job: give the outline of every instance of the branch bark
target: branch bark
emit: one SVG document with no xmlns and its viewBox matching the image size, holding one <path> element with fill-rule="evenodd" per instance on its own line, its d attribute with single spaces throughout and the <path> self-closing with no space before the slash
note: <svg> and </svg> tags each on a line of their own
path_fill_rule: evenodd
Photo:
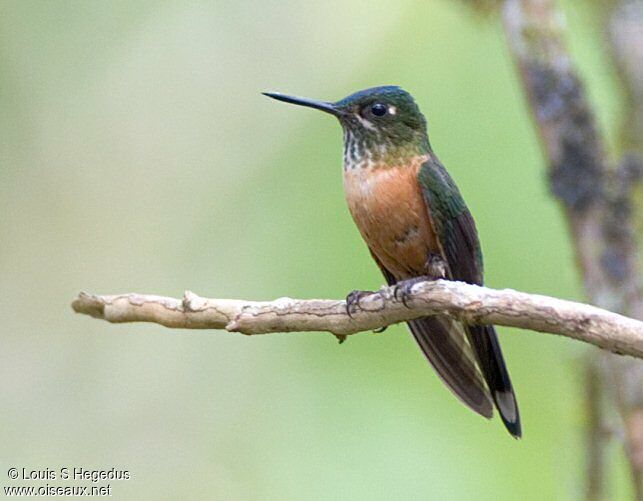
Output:
<svg viewBox="0 0 643 501">
<path fill-rule="evenodd" d="M 413 286 L 406 306 L 395 298 L 393 287 L 385 287 L 361 300 L 359 309 L 349 316 L 346 311 L 346 302 L 337 300 L 302 300 L 287 298 L 264 302 L 223 299 L 206 299 L 187 291 L 183 300 L 153 295 L 129 294 L 103 296 L 81 293 L 71 305 L 76 312 L 115 323 L 132 322 L 151 322 L 174 328 L 207 329 L 224 329 L 249 335 L 279 332 L 312 331 L 325 331 L 341 336 L 353 334 L 429 315 L 446 314 L 473 324 L 495 324 L 560 335 L 583 341 L 612 352 L 643 358 L 643 323 L 593 306 L 539 295 L 528 294 L 508 289 L 496 290 L 460 282 L 439 280 L 432 282 L 421 282 Z"/>
</svg>

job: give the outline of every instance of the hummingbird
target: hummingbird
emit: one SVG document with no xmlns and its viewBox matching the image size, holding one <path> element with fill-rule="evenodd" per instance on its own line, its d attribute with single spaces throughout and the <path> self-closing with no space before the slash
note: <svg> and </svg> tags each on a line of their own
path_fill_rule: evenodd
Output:
<svg viewBox="0 0 643 501">
<path fill-rule="evenodd" d="M 483 285 L 483 264 L 481 248 L 474 220 L 457 186 L 434 152 L 429 141 L 426 120 L 411 94 L 397 86 L 381 86 L 358 91 L 336 102 L 328 102 L 270 92 L 263 94 L 279 101 L 321 110 L 336 117 L 343 128 L 343 179 L 345 195 L 350 213 L 375 262 L 389 285 L 395 286 L 405 304 L 413 284 L 425 280 L 447 279 Z M 493 325 L 470 325 L 446 315 L 436 315 L 408 321 L 408 326 L 423 353 L 446 386 L 469 408 L 487 418 L 492 418 L 494 404 L 508 432 L 515 438 L 521 438 L 521 426 L 516 397 Z M 359 308 L 359 299 L 372 292 L 355 290 L 346 299 L 348 315 Z"/>
</svg>

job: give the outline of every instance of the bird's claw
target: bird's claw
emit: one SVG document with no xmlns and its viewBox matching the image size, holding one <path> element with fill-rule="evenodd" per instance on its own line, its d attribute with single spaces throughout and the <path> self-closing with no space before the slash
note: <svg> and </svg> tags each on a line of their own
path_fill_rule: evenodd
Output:
<svg viewBox="0 0 643 501">
<path fill-rule="evenodd" d="M 346 312 L 349 317 L 353 319 L 353 313 L 361 308 L 359 303 L 361 299 L 375 293 L 372 291 L 352 290 L 354 291 L 350 292 L 346 298 Z"/>
<path fill-rule="evenodd" d="M 443 279 L 447 278 L 448 265 L 444 258 L 439 254 L 431 253 L 428 258 L 426 263 L 427 277 L 432 280 Z"/>
<path fill-rule="evenodd" d="M 411 296 L 411 292 L 414 285 L 420 282 L 431 280 L 431 278 L 426 276 L 420 276 L 413 278 L 409 279 L 396 283 L 393 293 L 395 300 L 402 302 L 405 307 L 409 308 L 408 301 L 409 297 Z"/>
<path fill-rule="evenodd" d="M 373 291 L 369 291 L 353 290 L 346 298 L 346 309 L 347 315 L 351 318 L 353 318 L 353 313 L 359 309 L 361 309 L 360 300 L 365 297 L 376 293 L 378 292 Z M 377 333 L 381 333 L 385 331 L 389 326 L 384 326 L 374 330 L 371 332 Z M 343 335 L 335 335 L 339 340 L 340 344 L 344 342 L 347 336 Z"/>
</svg>

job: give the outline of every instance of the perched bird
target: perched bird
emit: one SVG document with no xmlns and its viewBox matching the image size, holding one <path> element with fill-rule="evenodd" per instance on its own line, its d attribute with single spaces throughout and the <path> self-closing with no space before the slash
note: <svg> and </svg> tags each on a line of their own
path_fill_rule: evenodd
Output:
<svg viewBox="0 0 643 501">
<path fill-rule="evenodd" d="M 381 86 L 360 91 L 333 103 L 273 93 L 263 93 L 277 100 L 321 110 L 337 117 L 343 129 L 344 147 L 344 189 L 350 212 L 373 257 L 389 285 L 398 284 L 404 301 L 412 285 L 419 280 L 443 278 L 477 284 L 483 284 L 482 255 L 474 221 L 456 185 L 431 148 L 428 137 L 426 120 L 411 95 L 397 86 Z M 444 315 L 438 315 L 409 321 L 408 325 L 421 349 L 442 380 L 461 401 L 476 412 L 488 418 L 492 418 L 494 402 L 508 431 L 517 438 L 522 435 L 517 403 L 494 327 L 490 325 L 469 325 Z M 368 291 L 354 291 L 346 298 L 349 313 L 359 306 L 359 299 Z"/>
</svg>

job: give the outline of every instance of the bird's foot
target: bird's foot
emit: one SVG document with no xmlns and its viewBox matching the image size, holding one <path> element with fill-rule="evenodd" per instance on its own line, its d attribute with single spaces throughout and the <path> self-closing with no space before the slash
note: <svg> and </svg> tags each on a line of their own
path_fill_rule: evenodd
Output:
<svg viewBox="0 0 643 501">
<path fill-rule="evenodd" d="M 395 286 L 394 291 L 394 298 L 408 307 L 407 300 L 408 302 L 412 287 L 419 282 L 430 281 L 447 278 L 447 272 L 448 268 L 447 263 L 441 255 L 433 253 L 429 254 L 429 255 L 425 265 L 426 273 L 427 274 L 398 282 Z"/>
<path fill-rule="evenodd" d="M 425 267 L 426 265 L 427 276 L 429 280 L 443 279 L 447 278 L 447 272 L 448 268 L 447 263 L 443 257 L 439 254 L 431 253 L 428 258 Z"/>
<path fill-rule="evenodd" d="M 346 298 L 346 312 L 349 317 L 352 318 L 354 313 L 358 310 L 361 309 L 360 304 L 361 299 L 367 296 L 374 294 L 376 292 L 372 291 L 354 290 L 348 294 Z"/>
<path fill-rule="evenodd" d="M 346 298 L 346 311 L 349 317 L 352 318 L 354 313 L 359 309 L 361 309 L 360 300 L 365 297 L 377 293 L 376 291 L 371 291 L 353 290 Z M 374 333 L 380 333 L 385 331 L 389 326 L 383 326 L 383 327 L 373 330 Z M 340 336 L 336 336 L 339 340 L 340 344 L 343 343 L 346 337 L 340 338 Z"/>
<path fill-rule="evenodd" d="M 408 279 L 396 283 L 393 292 L 394 297 L 397 301 L 401 301 L 407 308 L 409 307 L 407 302 L 411 294 L 412 287 L 420 282 L 434 280 L 434 278 L 427 276 L 420 276 Z"/>
</svg>

